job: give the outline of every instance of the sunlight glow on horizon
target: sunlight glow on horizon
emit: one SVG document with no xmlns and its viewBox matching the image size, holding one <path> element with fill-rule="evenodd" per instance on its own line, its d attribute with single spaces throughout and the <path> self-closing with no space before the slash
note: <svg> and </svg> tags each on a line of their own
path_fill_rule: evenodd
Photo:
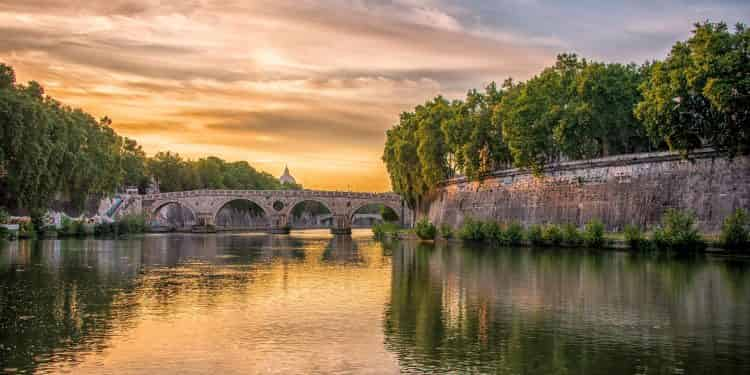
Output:
<svg viewBox="0 0 750 375">
<path fill-rule="evenodd" d="M 381 157 L 386 130 L 398 122 L 399 114 L 438 94 L 459 99 L 467 90 L 510 77 L 524 81 L 554 61 L 556 53 L 572 51 L 589 58 L 641 63 L 646 59 L 663 58 L 674 41 L 687 38 L 693 22 L 704 20 L 736 22 L 749 13 L 749 5 L 731 1 L 669 1 L 665 4 L 604 4 L 576 6 L 562 2 L 479 1 L 424 0 L 295 2 L 291 1 L 194 2 L 137 0 L 108 2 L 35 0 L 21 2 L 0 0 L 0 62 L 13 66 L 20 84 L 34 79 L 45 87 L 46 93 L 71 106 L 78 107 L 98 117 L 109 116 L 117 133 L 137 140 L 150 156 L 160 151 L 172 151 L 193 159 L 213 155 L 232 161 L 245 160 L 258 169 L 278 177 L 286 163 L 297 180 L 309 189 L 387 191 L 391 188 Z"/>
</svg>

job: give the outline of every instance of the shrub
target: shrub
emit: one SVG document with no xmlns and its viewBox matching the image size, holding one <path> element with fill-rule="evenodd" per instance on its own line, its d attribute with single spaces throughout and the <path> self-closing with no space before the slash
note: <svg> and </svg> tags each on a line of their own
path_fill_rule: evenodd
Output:
<svg viewBox="0 0 750 375">
<path fill-rule="evenodd" d="M 482 222 L 471 218 L 467 218 L 462 224 L 459 230 L 458 235 L 462 240 L 473 241 L 480 241 L 484 240 L 484 234 L 482 228 Z"/>
<path fill-rule="evenodd" d="M 742 209 L 737 209 L 734 213 L 728 216 L 725 220 L 721 231 L 720 242 L 723 247 L 727 249 L 738 249 L 749 245 L 750 239 L 750 234 L 748 230 L 748 226 L 750 222 L 746 211 Z"/>
<path fill-rule="evenodd" d="M 58 233 L 64 236 L 71 236 L 75 234 L 72 220 L 66 216 L 63 216 L 60 223 L 60 227 L 58 231 Z"/>
<path fill-rule="evenodd" d="M 3 227 L 0 227 L 0 240 L 4 240 L 10 238 L 10 232 L 7 228 Z"/>
<path fill-rule="evenodd" d="M 503 238 L 503 233 L 502 229 L 498 223 L 494 221 L 488 221 L 481 224 L 481 230 L 482 236 L 485 241 L 496 242 L 502 242 Z"/>
<path fill-rule="evenodd" d="M 1 208 L 0 209 L 0 224 L 5 224 L 9 223 L 10 219 L 10 214 L 5 210 Z"/>
<path fill-rule="evenodd" d="M 30 212 L 30 217 L 34 228 L 40 232 L 44 231 L 46 225 L 45 221 L 45 217 L 46 211 L 39 209 L 32 209 Z"/>
<path fill-rule="evenodd" d="M 604 224 L 598 219 L 593 219 L 587 223 L 584 229 L 583 237 L 585 246 L 593 248 L 602 248 L 605 244 L 605 240 L 604 236 L 605 228 Z"/>
<path fill-rule="evenodd" d="M 145 216 L 141 215 L 127 215 L 127 221 L 129 228 L 129 233 L 143 233 L 146 227 L 146 223 Z"/>
<path fill-rule="evenodd" d="M 380 238 L 384 235 L 384 231 L 382 229 L 382 223 L 375 223 L 371 228 L 372 231 L 375 238 Z"/>
<path fill-rule="evenodd" d="M 447 223 L 443 223 L 440 227 L 440 236 L 446 239 L 449 239 L 453 237 L 453 228 L 449 225 Z"/>
<path fill-rule="evenodd" d="M 381 238 L 387 235 L 390 235 L 399 232 L 399 227 L 396 223 L 384 221 L 380 223 L 373 225 L 372 229 L 373 233 L 376 238 Z"/>
<path fill-rule="evenodd" d="M 541 226 L 536 224 L 532 224 L 527 230 L 527 238 L 532 245 L 540 245 L 544 244 L 544 240 Z"/>
<path fill-rule="evenodd" d="M 388 222 L 398 222 L 399 218 L 397 214 L 396 214 L 394 210 L 384 205 L 384 206 L 381 207 L 380 213 L 383 220 L 383 221 Z"/>
<path fill-rule="evenodd" d="M 94 230 L 94 234 L 97 236 L 102 236 L 109 235 L 115 233 L 116 229 L 116 224 L 114 223 L 109 223 L 103 222 L 95 225 Z"/>
<path fill-rule="evenodd" d="M 22 238 L 31 238 L 35 237 L 36 234 L 33 222 L 29 221 L 25 221 L 25 222 L 20 223 L 19 230 L 19 237 Z"/>
<path fill-rule="evenodd" d="M 642 231 L 640 227 L 636 225 L 629 224 L 624 227 L 624 234 L 625 240 L 631 249 L 639 249 L 643 248 L 644 244 L 644 240 Z"/>
<path fill-rule="evenodd" d="M 562 226 L 562 233 L 563 243 L 568 246 L 579 246 L 583 243 L 581 234 L 578 229 L 575 225 L 571 223 L 567 223 Z"/>
<path fill-rule="evenodd" d="M 425 240 L 430 239 L 434 239 L 437 231 L 435 226 L 431 223 L 430 223 L 425 217 L 417 222 L 415 228 L 415 232 L 419 238 Z"/>
<path fill-rule="evenodd" d="M 669 241 L 666 238 L 665 233 L 661 226 L 657 226 L 652 232 L 651 242 L 656 249 L 669 249 L 670 245 Z"/>
<path fill-rule="evenodd" d="M 514 221 L 509 224 L 504 232 L 503 238 L 503 242 L 508 245 L 517 245 L 521 243 L 523 239 L 523 228 L 520 223 Z"/>
<path fill-rule="evenodd" d="M 73 221 L 73 223 L 71 227 L 71 230 L 73 235 L 81 237 L 86 235 L 86 232 L 85 227 L 83 221 Z"/>
<path fill-rule="evenodd" d="M 661 226 L 655 229 L 653 235 L 653 242 L 658 248 L 670 250 L 690 251 L 701 250 L 707 246 L 696 228 L 694 215 L 692 213 L 684 212 L 673 209 L 668 209 L 661 218 Z"/>
<path fill-rule="evenodd" d="M 116 223 L 116 230 L 119 235 L 126 234 L 131 234 L 140 233 L 144 232 L 146 224 L 145 216 L 141 215 L 126 215 L 121 217 Z"/>
<path fill-rule="evenodd" d="M 563 239 L 563 235 L 560 226 L 554 224 L 550 224 L 545 226 L 544 230 L 543 235 L 544 240 L 549 242 L 552 246 L 558 246 L 562 243 Z"/>
</svg>

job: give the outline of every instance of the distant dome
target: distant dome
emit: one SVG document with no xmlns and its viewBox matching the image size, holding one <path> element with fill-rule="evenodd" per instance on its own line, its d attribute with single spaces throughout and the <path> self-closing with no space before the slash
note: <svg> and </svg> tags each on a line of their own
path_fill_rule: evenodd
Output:
<svg viewBox="0 0 750 375">
<path fill-rule="evenodd" d="M 281 184 L 296 184 L 296 181 L 292 175 L 290 174 L 287 166 L 286 165 L 283 173 L 279 180 Z"/>
</svg>

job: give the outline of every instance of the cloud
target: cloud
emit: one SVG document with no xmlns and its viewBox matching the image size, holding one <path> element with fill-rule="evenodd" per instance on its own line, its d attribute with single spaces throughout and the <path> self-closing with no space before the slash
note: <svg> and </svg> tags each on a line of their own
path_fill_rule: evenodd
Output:
<svg viewBox="0 0 750 375">
<path fill-rule="evenodd" d="M 708 19 L 735 22 L 748 13 L 750 6 L 742 1 L 593 2 L 579 3 L 520 0 L 330 0 L 326 1 L 242 0 L 112 0 L 106 1 L 0 0 L 0 60 L 15 66 L 20 81 L 33 79 L 42 83 L 49 94 L 99 116 L 110 115 L 118 132 L 137 139 L 149 153 L 169 149 L 193 157 L 210 153 L 234 160 L 241 159 L 275 172 L 288 161 L 306 186 L 334 188 L 354 184 L 356 189 L 387 189 L 387 178 L 380 160 L 385 130 L 398 120 L 398 114 L 440 93 L 454 99 L 471 89 L 511 76 L 522 81 L 553 62 L 555 54 L 572 50 L 587 57 L 628 62 L 662 57 L 675 40 L 687 37 L 693 22 Z M 351 176 L 342 183 L 341 174 Z"/>
</svg>

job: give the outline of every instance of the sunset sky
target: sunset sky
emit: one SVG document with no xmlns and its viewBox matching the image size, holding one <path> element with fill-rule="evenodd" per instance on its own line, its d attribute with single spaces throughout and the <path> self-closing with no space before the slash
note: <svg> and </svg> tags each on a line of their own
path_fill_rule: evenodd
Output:
<svg viewBox="0 0 750 375">
<path fill-rule="evenodd" d="M 0 61 L 14 67 L 19 81 L 38 80 L 50 95 L 99 116 L 110 116 L 118 133 L 139 140 L 149 154 L 168 149 L 192 158 L 213 154 L 232 161 L 245 159 L 255 167 L 279 176 L 285 163 L 305 188 L 371 191 L 390 190 L 386 171 L 380 159 L 386 130 L 397 121 L 399 113 L 439 93 L 455 99 L 469 90 L 510 76 L 525 80 L 553 62 L 557 53 L 570 52 L 598 60 L 640 63 L 647 59 L 663 58 L 675 41 L 687 38 L 694 22 L 706 20 L 734 23 L 750 19 L 750 2 L 738 1 L 580 1 L 574 6 L 565 1 L 518 0 L 498 1 L 399 0 L 385 1 L 279 1 L 192 1 L 174 0 L 102 1 L 0 0 Z"/>
</svg>

